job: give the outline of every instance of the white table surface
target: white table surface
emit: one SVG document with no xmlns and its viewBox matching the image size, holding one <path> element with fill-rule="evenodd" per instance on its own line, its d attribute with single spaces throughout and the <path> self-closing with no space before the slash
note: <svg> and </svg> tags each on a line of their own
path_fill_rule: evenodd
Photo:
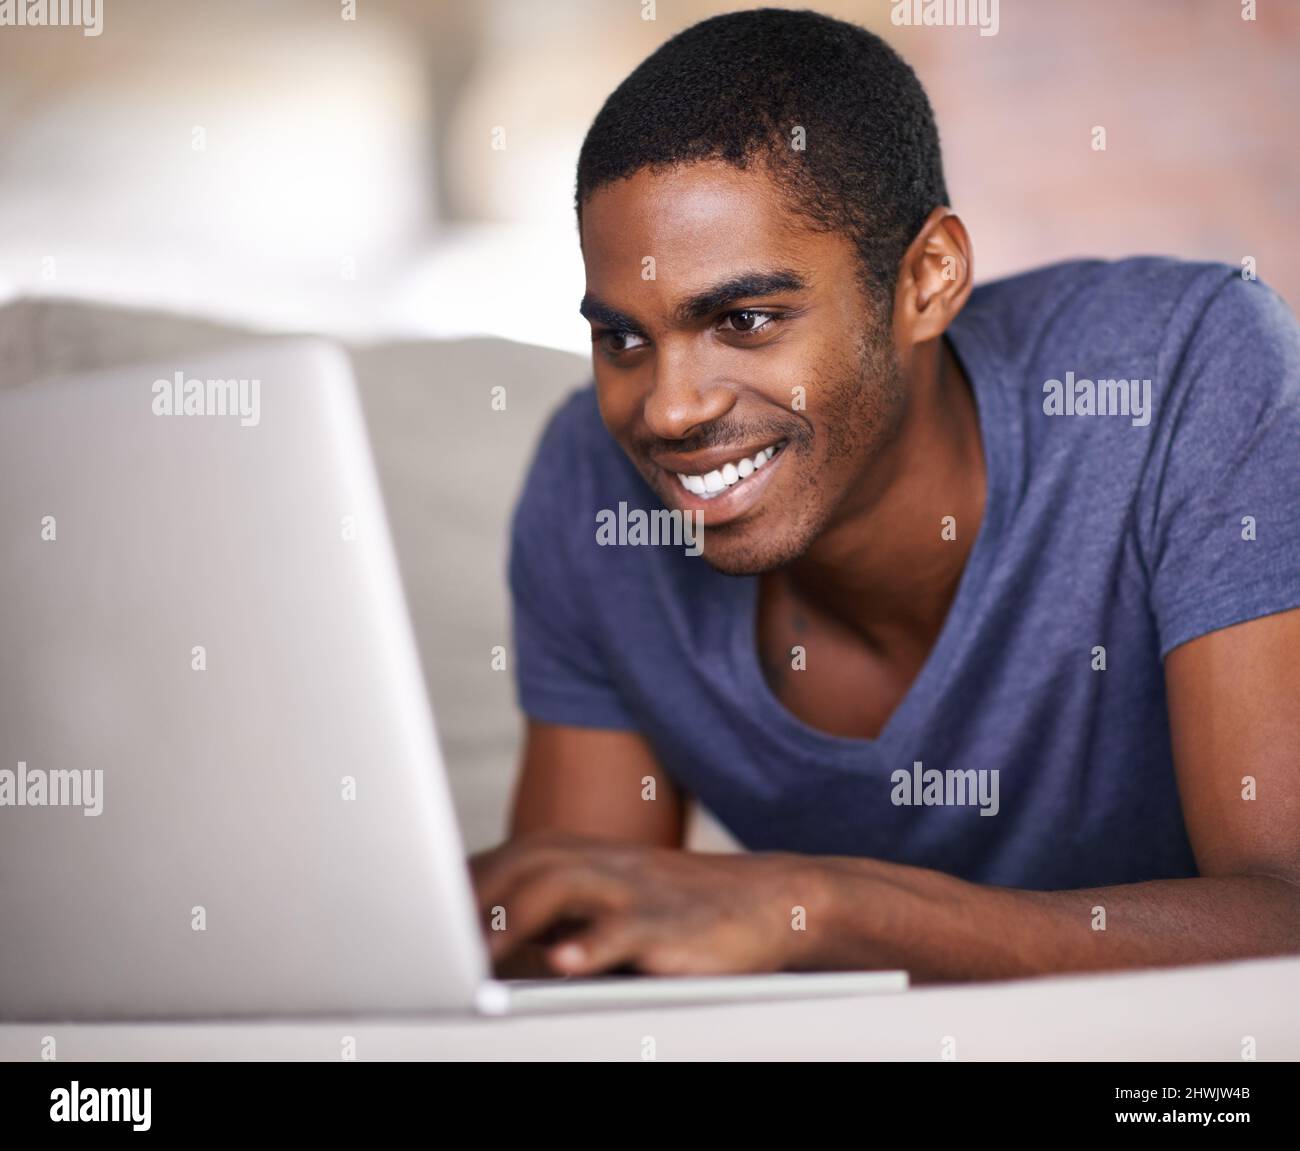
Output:
<svg viewBox="0 0 1300 1151">
<path fill-rule="evenodd" d="M 1300 1060 L 1300 956 L 1158 970 L 919 988 L 900 994 L 815 1001 L 624 1010 L 501 1019 L 431 1017 L 92 1024 L 42 1023 L 0 1025 L 0 1060 L 39 1060 L 43 1036 L 55 1037 L 58 1060 L 339 1060 L 345 1035 L 354 1038 L 356 1060 L 530 1059 L 640 1060 L 652 1036 L 655 1059 L 833 1059 L 938 1060 L 946 1037 L 953 1037 L 957 1060 L 1196 1060 L 1240 1062 L 1244 1037 L 1253 1036 L 1258 1061 Z"/>
</svg>

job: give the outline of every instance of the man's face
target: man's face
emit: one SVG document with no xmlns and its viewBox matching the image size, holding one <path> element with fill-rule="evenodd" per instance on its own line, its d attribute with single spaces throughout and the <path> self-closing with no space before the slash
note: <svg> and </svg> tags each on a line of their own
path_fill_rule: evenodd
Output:
<svg viewBox="0 0 1300 1151">
<path fill-rule="evenodd" d="M 606 427 L 668 508 L 703 513 L 705 559 L 722 572 L 739 575 L 766 571 L 801 557 L 828 526 L 851 514 L 870 486 L 863 481 L 901 420 L 906 393 L 887 322 L 860 287 L 856 249 L 844 234 L 810 231 L 759 163 L 742 172 L 722 162 L 704 161 L 657 174 L 648 169 L 594 192 L 584 204 L 582 226 L 587 292 L 582 311 L 592 323 L 594 372 L 600 408 Z"/>
</svg>

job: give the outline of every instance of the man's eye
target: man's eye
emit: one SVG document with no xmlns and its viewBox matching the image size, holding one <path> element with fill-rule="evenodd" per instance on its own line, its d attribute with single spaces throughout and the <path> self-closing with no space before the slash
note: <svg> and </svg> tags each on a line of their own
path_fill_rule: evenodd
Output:
<svg viewBox="0 0 1300 1151">
<path fill-rule="evenodd" d="M 611 329 L 597 332 L 593 334 L 593 341 L 601 343 L 605 351 L 615 353 L 631 350 L 644 345 L 647 341 L 642 335 L 626 330 Z"/>
<path fill-rule="evenodd" d="M 778 318 L 773 313 L 751 309 L 746 309 L 730 313 L 724 317 L 724 321 L 732 322 L 733 326 L 729 329 L 739 334 L 746 335 L 763 331 L 774 325 Z"/>
</svg>

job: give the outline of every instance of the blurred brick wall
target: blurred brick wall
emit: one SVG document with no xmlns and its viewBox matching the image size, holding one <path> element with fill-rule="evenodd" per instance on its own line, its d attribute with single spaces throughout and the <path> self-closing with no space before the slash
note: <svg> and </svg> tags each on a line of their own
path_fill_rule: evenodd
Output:
<svg viewBox="0 0 1300 1151">
<path fill-rule="evenodd" d="M 1260 0 L 1256 22 L 1242 21 L 1240 0 L 1000 0 L 998 34 L 982 37 L 975 28 L 898 28 L 890 23 L 891 0 L 831 0 L 806 5 L 868 27 L 891 42 L 917 70 L 937 110 L 953 204 L 972 228 L 981 279 L 1070 256 L 1158 253 L 1239 263 L 1243 256 L 1256 256 L 1260 275 L 1300 308 L 1300 270 L 1289 258 L 1300 237 L 1294 206 L 1300 186 L 1300 0 Z M 524 0 L 491 0 L 481 6 L 480 66 L 470 72 L 444 158 L 454 217 L 566 220 L 572 161 L 588 123 L 611 88 L 659 43 L 700 18 L 756 4 L 660 0 L 653 23 L 641 20 L 639 0 L 559 0 L 542 7 Z M 516 153 L 508 158 L 484 153 L 487 123 L 514 123 Z M 1098 124 L 1107 130 L 1106 152 L 1093 151 L 1091 129 Z"/>
</svg>

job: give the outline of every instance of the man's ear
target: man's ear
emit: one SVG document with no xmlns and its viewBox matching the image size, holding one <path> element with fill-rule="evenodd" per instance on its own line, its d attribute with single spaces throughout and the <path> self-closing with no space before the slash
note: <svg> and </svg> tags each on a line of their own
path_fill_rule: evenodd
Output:
<svg viewBox="0 0 1300 1151">
<path fill-rule="evenodd" d="M 959 217 L 948 208 L 942 206 L 934 209 L 907 250 L 901 263 L 895 292 L 894 315 L 895 337 L 905 345 L 913 345 L 939 338 L 965 304 L 973 285 L 973 254 L 969 234 Z"/>
</svg>

